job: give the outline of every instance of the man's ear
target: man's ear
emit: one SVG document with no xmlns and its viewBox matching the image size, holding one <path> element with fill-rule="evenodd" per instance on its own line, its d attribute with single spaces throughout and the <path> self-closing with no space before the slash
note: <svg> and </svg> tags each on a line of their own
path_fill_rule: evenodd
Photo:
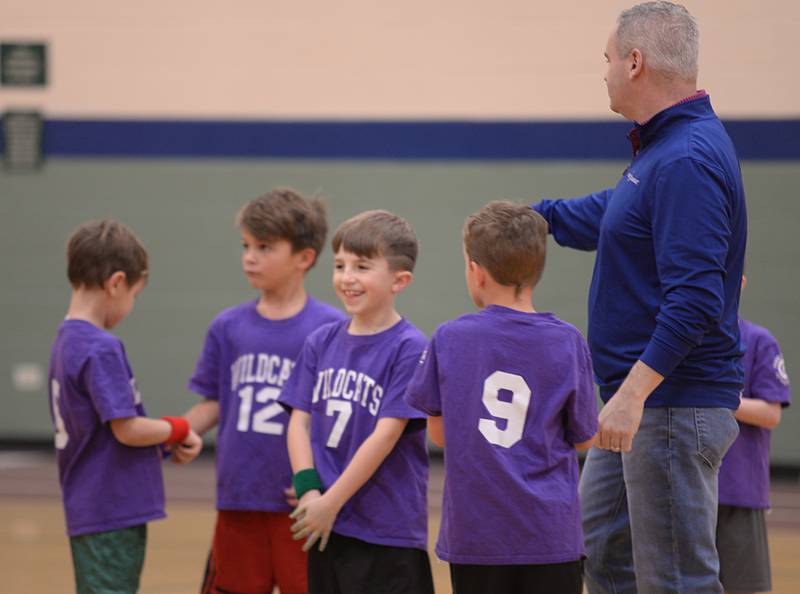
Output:
<svg viewBox="0 0 800 594">
<path fill-rule="evenodd" d="M 628 69 L 629 79 L 634 79 L 641 75 L 644 65 L 643 55 L 639 49 L 635 48 L 630 53 L 628 57 Z"/>
<path fill-rule="evenodd" d="M 114 297 L 123 285 L 127 283 L 126 273 L 122 271 L 116 271 L 109 276 L 104 283 L 103 288 L 110 296 Z"/>
<path fill-rule="evenodd" d="M 412 272 L 403 270 L 398 271 L 394 272 L 394 281 L 392 285 L 392 293 L 399 293 L 406 289 L 406 288 L 411 282 L 413 278 Z"/>
</svg>

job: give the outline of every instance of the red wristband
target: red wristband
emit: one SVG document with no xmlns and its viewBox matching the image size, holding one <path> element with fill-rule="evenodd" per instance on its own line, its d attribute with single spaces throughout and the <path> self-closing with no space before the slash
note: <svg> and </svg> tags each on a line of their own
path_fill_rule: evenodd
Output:
<svg viewBox="0 0 800 594">
<path fill-rule="evenodd" d="M 182 443 L 186 438 L 190 431 L 190 427 L 186 418 L 182 417 L 169 417 L 165 416 L 160 418 L 171 424 L 171 433 L 168 439 L 163 443 L 168 444 L 173 444 Z"/>
</svg>

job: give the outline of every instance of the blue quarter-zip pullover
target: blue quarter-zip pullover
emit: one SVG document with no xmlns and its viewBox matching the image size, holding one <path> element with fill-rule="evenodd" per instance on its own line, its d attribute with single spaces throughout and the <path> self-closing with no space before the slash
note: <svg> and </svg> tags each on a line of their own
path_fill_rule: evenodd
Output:
<svg viewBox="0 0 800 594">
<path fill-rule="evenodd" d="M 746 206 L 740 167 L 731 141 L 706 95 L 663 110 L 643 125 L 635 125 L 641 147 L 615 187 L 572 200 L 544 200 L 532 207 L 545 217 L 558 244 L 583 250 L 598 250 L 589 295 L 589 339 L 596 378 L 604 401 L 612 397 L 638 358 L 667 379 L 646 400 L 646 406 L 738 408 L 743 375 L 737 315 L 746 241 Z"/>
</svg>

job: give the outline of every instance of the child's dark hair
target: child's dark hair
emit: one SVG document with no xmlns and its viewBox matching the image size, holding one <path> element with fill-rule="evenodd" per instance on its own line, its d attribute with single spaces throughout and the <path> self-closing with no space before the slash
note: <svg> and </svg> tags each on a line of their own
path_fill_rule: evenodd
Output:
<svg viewBox="0 0 800 594">
<path fill-rule="evenodd" d="M 338 252 L 340 248 L 362 257 L 371 258 L 378 256 L 385 257 L 392 271 L 413 271 L 418 253 L 418 243 L 417 238 L 410 224 L 403 218 L 384 210 L 371 210 L 360 213 L 341 224 L 335 232 L 332 243 L 334 253 Z"/>
<path fill-rule="evenodd" d="M 306 248 L 312 248 L 316 253 L 315 262 L 323 248 L 328 230 L 325 207 L 322 201 L 316 198 L 306 198 L 294 190 L 287 188 L 277 188 L 264 195 L 251 201 L 240 210 L 237 216 L 237 225 L 244 228 L 255 237 L 262 241 L 287 240 L 295 253 Z"/>
<path fill-rule="evenodd" d="M 504 201 L 493 201 L 466 219 L 463 232 L 464 246 L 469 259 L 484 267 L 498 284 L 515 287 L 517 296 L 524 287 L 535 287 L 539 280 L 544 269 L 548 228 L 546 220 L 527 205 Z"/>
<path fill-rule="evenodd" d="M 68 278 L 73 288 L 84 287 L 89 288 L 102 287 L 111 275 L 118 271 L 125 272 L 127 285 L 134 286 L 148 272 L 148 254 L 133 232 L 120 222 L 113 220 L 98 220 L 88 222 L 82 225 L 73 233 L 68 241 L 67 250 Z"/>
</svg>

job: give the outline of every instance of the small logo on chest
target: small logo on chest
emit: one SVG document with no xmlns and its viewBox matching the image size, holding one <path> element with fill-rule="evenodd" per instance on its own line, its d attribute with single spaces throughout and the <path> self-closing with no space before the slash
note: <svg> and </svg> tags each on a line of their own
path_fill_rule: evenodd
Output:
<svg viewBox="0 0 800 594">
<path fill-rule="evenodd" d="M 626 179 L 630 182 L 637 186 L 640 184 L 640 180 L 634 176 L 631 172 L 627 172 L 626 175 Z"/>
</svg>

